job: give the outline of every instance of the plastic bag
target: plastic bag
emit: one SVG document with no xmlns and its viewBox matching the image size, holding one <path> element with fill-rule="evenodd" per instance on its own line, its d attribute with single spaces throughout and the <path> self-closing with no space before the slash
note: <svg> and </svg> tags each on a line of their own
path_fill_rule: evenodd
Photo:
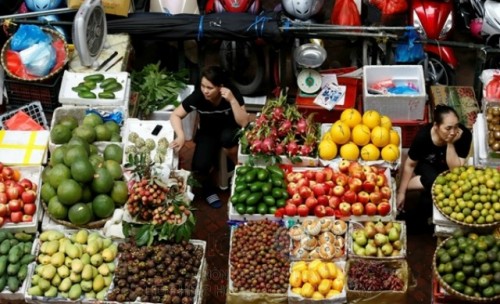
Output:
<svg viewBox="0 0 500 304">
<path fill-rule="evenodd" d="M 46 33 L 39 27 L 34 25 L 27 25 L 21 24 L 19 28 L 13 36 L 10 44 L 10 48 L 15 51 L 21 51 L 26 49 L 34 45 L 42 42 L 47 43 L 51 43 L 52 40 L 50 36 Z"/>
<path fill-rule="evenodd" d="M 6 130 L 25 131 L 33 131 L 44 130 L 44 128 L 28 115 L 23 111 L 19 111 L 10 118 L 4 122 L 5 127 Z"/>
<path fill-rule="evenodd" d="M 500 100 L 500 69 L 488 69 L 482 71 L 480 78 L 483 85 L 483 98 L 490 100 Z"/>
<path fill-rule="evenodd" d="M 353 0 L 339 0 L 335 2 L 335 4 L 331 16 L 331 24 L 350 26 L 360 26 L 361 24 L 360 14 L 358 10 L 356 5 Z"/>
<path fill-rule="evenodd" d="M 401 13 L 405 12 L 408 8 L 408 5 L 407 0 L 370 0 L 369 3 L 375 6 L 380 10 L 381 10 L 382 14 L 394 14 Z"/>
<path fill-rule="evenodd" d="M 414 28 L 405 32 L 403 38 L 404 42 L 398 43 L 396 47 L 395 56 L 395 61 L 399 63 L 417 62 L 425 57 L 423 48 L 423 44 L 415 44 L 415 40 L 419 39 L 419 35 Z"/>
<path fill-rule="evenodd" d="M 49 74 L 56 61 L 56 52 L 52 46 L 51 42 L 40 42 L 20 52 L 21 61 L 26 67 L 27 73 L 37 76 L 45 76 Z"/>
</svg>

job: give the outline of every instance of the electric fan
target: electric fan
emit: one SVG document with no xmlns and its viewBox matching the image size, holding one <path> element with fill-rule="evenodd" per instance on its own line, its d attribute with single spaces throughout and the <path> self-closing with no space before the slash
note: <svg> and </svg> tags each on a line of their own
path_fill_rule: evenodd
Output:
<svg viewBox="0 0 500 304">
<path fill-rule="evenodd" d="M 106 17 L 101 0 L 86 0 L 79 9 L 74 19 L 73 32 L 73 40 L 75 47 L 78 52 L 81 63 L 84 66 L 92 66 L 96 61 L 102 51 L 107 34 L 107 28 Z"/>
</svg>

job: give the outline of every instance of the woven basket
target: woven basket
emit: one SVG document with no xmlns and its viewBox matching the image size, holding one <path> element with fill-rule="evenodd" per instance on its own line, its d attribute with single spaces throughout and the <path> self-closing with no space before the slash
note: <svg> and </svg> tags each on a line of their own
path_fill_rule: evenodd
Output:
<svg viewBox="0 0 500 304">
<path fill-rule="evenodd" d="M 42 205 L 46 214 L 50 217 L 50 219 L 58 224 L 71 228 L 78 229 L 83 229 L 81 228 L 88 229 L 96 229 L 104 227 L 105 224 L 111 217 L 92 222 L 90 222 L 84 225 L 79 226 L 67 221 L 61 220 L 55 218 L 48 212 L 48 208 L 46 204 L 42 199 L 41 201 Z"/>
<path fill-rule="evenodd" d="M 500 295 L 494 296 L 496 297 L 486 298 L 469 296 L 459 292 L 454 289 L 443 280 L 441 276 L 437 270 L 437 257 L 436 255 L 439 249 L 441 249 L 448 240 L 453 237 L 449 237 L 442 242 L 437 247 L 433 256 L 433 271 L 434 275 L 438 280 L 440 285 L 447 293 L 460 300 L 468 302 L 481 303 L 490 303 L 494 302 L 498 303 L 500 300 Z"/>
<path fill-rule="evenodd" d="M 22 78 L 18 76 L 13 74 L 7 67 L 6 58 L 6 52 L 10 49 L 11 41 L 13 36 L 8 39 L 5 43 L 2 49 L 1 54 L 1 63 L 7 75 L 12 78 L 15 79 L 28 82 L 41 82 L 49 79 L 60 72 L 64 68 L 65 64 L 69 59 L 69 53 L 68 46 L 63 36 L 58 32 L 49 28 L 42 28 L 44 32 L 45 32 L 51 35 L 53 41 L 59 39 L 63 41 L 64 43 L 65 58 L 64 63 L 60 65 L 57 69 L 53 70 L 47 75 L 42 77 L 29 79 Z"/>
<path fill-rule="evenodd" d="M 482 224 L 470 223 L 466 223 L 455 219 L 446 214 L 443 211 L 438 205 L 435 198 L 435 193 L 434 189 L 436 184 L 436 182 L 434 181 L 431 192 L 432 193 L 432 197 L 433 203 L 442 215 L 448 219 L 449 220 L 458 225 L 462 226 L 476 230 L 485 231 L 492 230 L 498 226 L 499 226 L 500 222 L 486 223 Z M 444 176 L 451 171 L 447 170 L 438 175 L 439 176 Z"/>
</svg>

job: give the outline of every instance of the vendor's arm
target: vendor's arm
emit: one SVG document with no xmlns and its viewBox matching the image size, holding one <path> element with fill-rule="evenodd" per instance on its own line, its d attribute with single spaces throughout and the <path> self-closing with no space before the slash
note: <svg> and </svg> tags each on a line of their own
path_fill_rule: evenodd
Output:
<svg viewBox="0 0 500 304">
<path fill-rule="evenodd" d="M 413 173 L 418 162 L 408 157 L 405 162 L 404 165 L 402 175 L 397 193 L 397 197 L 396 201 L 398 210 L 402 209 L 404 202 L 407 189 L 411 179 L 412 179 Z"/>
<path fill-rule="evenodd" d="M 170 143 L 170 147 L 176 151 L 176 152 L 180 150 L 183 146 L 185 142 L 185 136 L 184 131 L 182 125 L 182 119 L 188 114 L 184 108 L 182 104 L 181 104 L 173 111 L 170 117 L 170 121 L 173 129 L 176 135 L 175 139 Z"/>
<path fill-rule="evenodd" d="M 463 166 L 466 162 L 466 158 L 469 153 L 470 148 L 472 139 L 472 135 L 470 131 L 464 127 L 460 126 L 455 137 L 450 140 L 447 144 L 446 155 L 446 160 L 448 167 L 450 170 L 456 167 Z"/>
<path fill-rule="evenodd" d="M 236 97 L 230 89 L 223 87 L 221 90 L 221 95 L 226 101 L 230 103 L 234 116 L 236 123 L 241 127 L 246 127 L 249 121 L 249 116 L 245 108 L 242 96 L 238 95 L 240 100 Z"/>
</svg>

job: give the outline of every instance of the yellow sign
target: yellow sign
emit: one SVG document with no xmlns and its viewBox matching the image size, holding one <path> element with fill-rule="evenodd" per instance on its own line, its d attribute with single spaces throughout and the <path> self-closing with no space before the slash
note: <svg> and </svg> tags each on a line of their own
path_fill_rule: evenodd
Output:
<svg viewBox="0 0 500 304">
<path fill-rule="evenodd" d="M 0 130 L 0 162 L 10 165 L 22 165 L 41 164 L 46 157 L 48 141 L 50 135 L 49 131 L 18 131 Z"/>
</svg>

